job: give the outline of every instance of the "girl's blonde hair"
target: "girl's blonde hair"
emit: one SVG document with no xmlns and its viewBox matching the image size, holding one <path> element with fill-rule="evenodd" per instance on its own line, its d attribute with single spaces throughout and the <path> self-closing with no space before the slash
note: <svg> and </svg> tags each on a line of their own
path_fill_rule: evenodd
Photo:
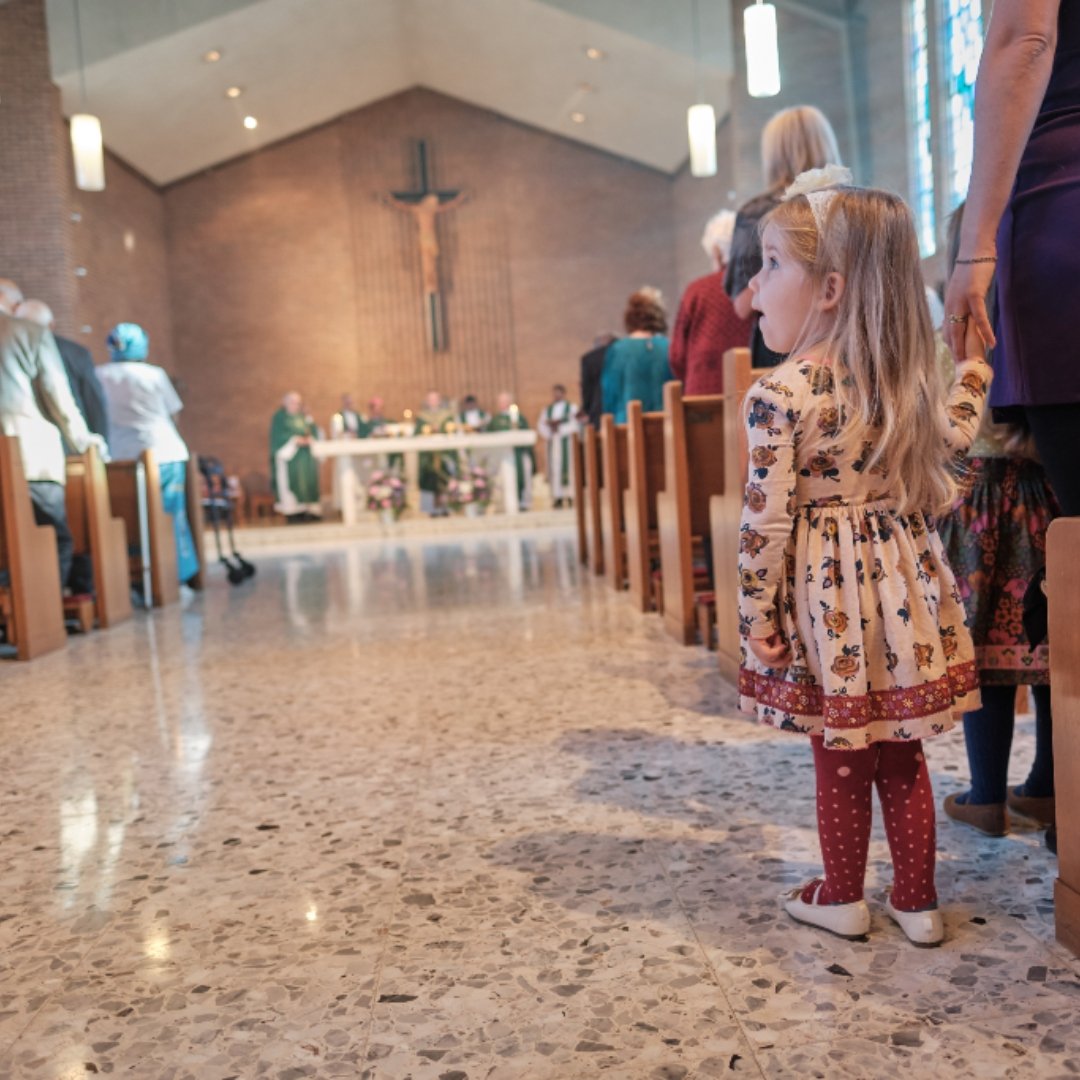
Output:
<svg viewBox="0 0 1080 1080">
<path fill-rule="evenodd" d="M 811 317 L 791 355 L 820 343 L 834 362 L 836 400 L 846 431 L 875 445 L 865 470 L 885 469 L 888 493 L 901 513 L 945 511 L 955 496 L 955 482 L 946 442 L 948 430 L 945 389 L 938 368 L 935 339 L 922 276 L 917 237 L 911 212 L 900 196 L 876 189 L 839 187 L 825 210 L 821 234 L 806 195 L 798 195 L 781 204 L 766 220 L 784 251 L 804 268 L 817 288 L 823 289 L 829 273 L 838 272 L 846 282 L 831 326 L 824 334 Z"/>
<path fill-rule="evenodd" d="M 832 164 L 842 164 L 835 134 L 826 116 L 814 106 L 800 105 L 781 110 L 772 116 L 763 129 L 761 137 L 762 167 L 768 189 L 785 188 L 802 172 Z"/>
</svg>

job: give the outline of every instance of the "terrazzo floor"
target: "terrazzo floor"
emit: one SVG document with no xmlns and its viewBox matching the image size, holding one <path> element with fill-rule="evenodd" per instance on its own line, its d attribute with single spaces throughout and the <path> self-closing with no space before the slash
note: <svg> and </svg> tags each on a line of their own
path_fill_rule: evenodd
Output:
<svg viewBox="0 0 1080 1080">
<path fill-rule="evenodd" d="M 216 575 L 205 595 L 100 634 L 72 640 L 66 652 L 25 665 L 0 665 L 0 1078 L 105 1076 L 180 1079 L 341 1077 L 449 1080 L 766 1077 L 1067 1077 L 1080 1073 L 1080 964 L 1054 942 L 1051 898 L 1056 865 L 1033 830 L 987 840 L 940 819 L 940 882 L 949 936 L 941 950 L 914 950 L 876 907 L 870 940 L 852 944 L 794 924 L 777 908 L 776 894 L 818 869 L 809 747 L 799 738 L 762 730 L 741 717 L 709 654 L 667 640 L 658 623 L 580 572 L 568 530 L 258 554 L 258 577 L 234 590 Z M 966 779 L 962 739 L 955 733 L 928 744 L 938 800 Z M 876 901 L 887 879 L 883 834 L 875 828 L 868 895 Z M 1019 724 L 1015 773 L 1030 759 L 1031 724 Z"/>
</svg>

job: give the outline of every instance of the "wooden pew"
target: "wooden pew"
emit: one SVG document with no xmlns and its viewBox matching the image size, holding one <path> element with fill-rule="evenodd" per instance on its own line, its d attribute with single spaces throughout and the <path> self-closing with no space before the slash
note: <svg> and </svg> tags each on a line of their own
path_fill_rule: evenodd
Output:
<svg viewBox="0 0 1080 1080">
<path fill-rule="evenodd" d="M 664 485 L 663 412 L 644 413 L 640 400 L 628 403 L 627 430 L 627 486 L 624 495 L 624 513 L 629 591 L 635 605 L 642 613 L 653 610 L 652 565 L 659 552 L 656 500 Z"/>
<path fill-rule="evenodd" d="M 627 578 L 627 554 L 624 515 L 624 495 L 628 482 L 627 426 L 616 424 L 612 414 L 602 416 L 600 437 L 602 465 L 600 495 L 601 531 L 604 548 L 604 571 L 608 582 L 615 591 L 625 590 Z"/>
<path fill-rule="evenodd" d="M 127 530 L 123 520 L 112 515 L 106 467 L 96 449 L 91 447 L 84 455 L 67 458 L 67 479 L 65 495 L 68 523 L 73 536 L 76 554 L 89 554 L 92 563 L 95 593 L 94 614 L 101 628 L 107 628 L 132 616 L 128 562 Z"/>
<path fill-rule="evenodd" d="M 738 598 L 737 561 L 743 496 L 748 475 L 748 448 L 745 425 L 742 414 L 746 393 L 755 380 L 749 349 L 728 350 L 723 357 L 725 470 L 723 491 L 710 499 L 709 507 L 713 553 L 713 578 L 716 603 L 718 664 L 725 678 L 737 683 L 740 660 L 740 639 L 738 631 Z"/>
<path fill-rule="evenodd" d="M 199 468 L 199 459 L 197 454 L 191 453 L 186 469 L 185 478 L 187 516 L 193 540 L 194 548 L 198 563 L 198 572 L 187 582 L 193 590 L 202 590 L 205 586 L 205 526 L 202 496 L 203 492 L 202 477 Z"/>
<path fill-rule="evenodd" d="M 162 503 L 159 471 L 152 451 L 146 450 L 137 461 L 112 462 L 107 466 L 112 512 L 124 521 L 129 539 L 129 563 L 132 582 L 144 590 L 148 581 L 152 606 L 164 606 L 179 599 L 179 587 L 175 541 L 171 519 L 165 512 Z"/>
<path fill-rule="evenodd" d="M 702 591 L 695 582 L 694 549 L 708 541 L 710 531 L 709 499 L 724 490 L 725 462 L 723 428 L 724 422 L 723 395 L 683 397 L 681 382 L 668 382 L 664 389 L 664 448 L 665 480 L 664 489 L 657 497 L 657 511 L 663 584 L 664 626 L 675 639 L 690 645 L 697 639 L 696 593 Z"/>
<path fill-rule="evenodd" d="M 1047 534 L 1047 567 L 1046 586 L 1049 608 L 1049 630 L 1055 776 L 1058 873 L 1054 894 L 1056 938 L 1075 955 L 1080 956 L 1080 807 L 1070 794 L 1080 788 L 1080 566 L 1076 554 L 1080 547 L 1080 518 L 1060 518 L 1051 524 Z"/>
<path fill-rule="evenodd" d="M 55 532 L 53 528 L 36 524 L 17 437 L 0 435 L 0 568 L 7 573 L 0 587 L 0 620 L 5 624 L 9 643 L 15 645 L 18 660 L 27 660 L 64 647 L 67 639 L 62 608 L 62 595 Z"/>
<path fill-rule="evenodd" d="M 574 492 L 574 504 L 577 527 L 579 560 L 584 565 L 588 565 L 588 540 L 585 499 L 584 452 L 583 433 L 575 432 L 571 437 L 572 473 Z"/>
<path fill-rule="evenodd" d="M 584 485 L 583 500 L 585 511 L 588 557 L 588 564 L 594 575 L 602 575 L 604 571 L 604 551 L 603 546 L 600 489 L 602 464 L 602 452 L 597 431 L 591 425 L 585 428 L 583 446 L 584 468 Z"/>
</svg>

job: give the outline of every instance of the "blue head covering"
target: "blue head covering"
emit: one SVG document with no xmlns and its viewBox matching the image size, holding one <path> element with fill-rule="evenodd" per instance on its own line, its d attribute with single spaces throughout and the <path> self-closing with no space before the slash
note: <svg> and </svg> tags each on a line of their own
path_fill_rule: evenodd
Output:
<svg viewBox="0 0 1080 1080">
<path fill-rule="evenodd" d="M 149 339 L 142 327 L 134 323 L 120 323 L 111 330 L 106 340 L 112 361 L 145 361 L 148 355 Z"/>
</svg>

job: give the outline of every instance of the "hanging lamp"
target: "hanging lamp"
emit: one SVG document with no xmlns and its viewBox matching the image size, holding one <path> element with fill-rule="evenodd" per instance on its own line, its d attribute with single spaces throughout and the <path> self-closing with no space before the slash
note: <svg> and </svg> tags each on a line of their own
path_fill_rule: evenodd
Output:
<svg viewBox="0 0 1080 1080">
<path fill-rule="evenodd" d="M 103 191 L 105 186 L 103 144 L 100 119 L 86 111 L 86 86 L 79 4 L 79 0 L 73 0 L 75 19 L 76 39 L 80 79 L 80 103 L 83 111 L 70 116 L 70 134 L 74 166 L 76 187 L 83 191 Z"/>
<path fill-rule="evenodd" d="M 687 122 L 690 157 L 690 173 L 695 179 L 715 176 L 717 171 L 716 120 L 715 110 L 712 105 L 705 103 L 702 82 L 700 52 L 700 33 L 698 0 L 692 0 L 693 42 L 697 95 L 697 102 L 688 109 Z"/>
<path fill-rule="evenodd" d="M 755 98 L 770 97 L 779 94 L 781 85 L 777 30 L 776 10 L 774 4 L 758 1 L 744 10 L 744 29 L 746 56 L 748 93 Z"/>
</svg>

